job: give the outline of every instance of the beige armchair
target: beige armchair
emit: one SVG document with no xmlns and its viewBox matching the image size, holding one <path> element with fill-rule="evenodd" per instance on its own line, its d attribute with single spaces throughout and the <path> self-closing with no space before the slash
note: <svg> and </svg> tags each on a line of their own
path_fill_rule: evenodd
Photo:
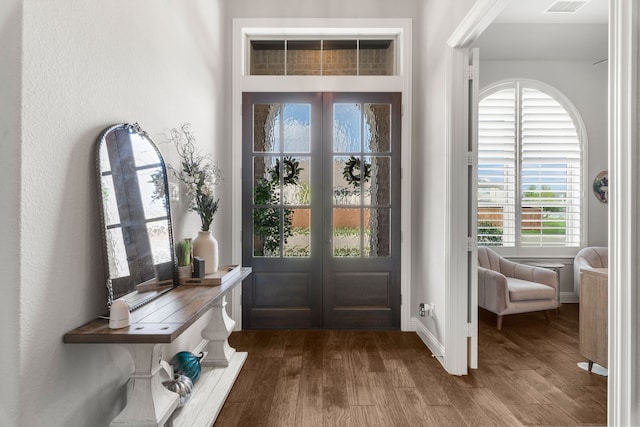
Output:
<svg viewBox="0 0 640 427">
<path fill-rule="evenodd" d="M 604 268 L 608 268 L 608 247 L 585 247 L 579 251 L 575 257 L 573 265 L 574 273 L 574 292 L 579 298 L 580 294 L 580 270 L 583 269 Z"/>
<path fill-rule="evenodd" d="M 487 247 L 478 247 L 478 302 L 480 307 L 497 314 L 497 329 L 501 330 L 503 315 L 537 311 L 545 311 L 545 317 L 548 318 L 548 310 L 556 309 L 558 305 L 557 293 L 559 288 L 558 276 L 554 271 L 539 267 L 509 261 Z"/>
</svg>

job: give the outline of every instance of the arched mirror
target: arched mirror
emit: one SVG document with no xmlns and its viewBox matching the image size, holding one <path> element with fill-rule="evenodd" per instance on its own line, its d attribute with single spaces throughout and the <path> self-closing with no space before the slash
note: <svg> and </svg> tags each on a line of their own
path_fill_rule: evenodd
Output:
<svg viewBox="0 0 640 427">
<path fill-rule="evenodd" d="M 96 158 L 100 210 L 102 219 L 102 229 L 108 308 L 114 300 L 121 298 L 126 300 L 132 310 L 148 302 L 177 285 L 177 266 L 175 261 L 166 166 L 161 154 L 151 139 L 137 124 L 119 124 L 111 126 L 102 133 L 97 143 Z"/>
</svg>

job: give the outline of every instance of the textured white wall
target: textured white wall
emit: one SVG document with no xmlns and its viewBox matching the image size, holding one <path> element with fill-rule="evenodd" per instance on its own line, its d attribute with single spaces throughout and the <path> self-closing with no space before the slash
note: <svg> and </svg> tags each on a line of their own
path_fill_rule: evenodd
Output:
<svg viewBox="0 0 640 427">
<path fill-rule="evenodd" d="M 586 207 L 588 216 L 586 246 L 607 246 L 608 233 L 607 228 L 608 220 L 607 205 L 600 202 L 593 196 L 592 187 L 593 180 L 600 171 L 607 170 L 608 152 L 608 112 L 608 75 L 606 62 L 594 66 L 592 61 L 523 61 L 519 60 L 503 61 L 483 60 L 481 50 L 480 80 L 482 88 L 501 80 L 511 78 L 527 78 L 541 81 L 554 87 L 563 93 L 575 105 L 581 116 L 587 132 L 588 144 L 587 150 L 588 168 L 584 183 Z"/>
<path fill-rule="evenodd" d="M 415 129 L 414 133 L 412 173 L 413 205 L 411 234 L 412 232 L 412 316 L 417 318 L 436 338 L 441 344 L 445 344 L 445 295 L 447 283 L 445 273 L 445 235 L 447 220 L 446 194 L 447 152 L 445 143 L 447 138 L 446 119 L 446 96 L 448 39 L 474 3 L 472 0 L 453 2 L 426 2 L 422 20 L 420 40 L 415 43 L 420 49 L 416 57 L 420 69 L 415 90 L 418 105 L 414 112 Z M 435 319 L 417 317 L 418 305 L 422 302 L 435 304 Z"/>
<path fill-rule="evenodd" d="M 123 404 L 123 386 L 133 366 L 128 356 L 122 349 L 96 345 L 71 345 L 62 343 L 63 334 L 104 312 L 105 297 L 94 169 L 94 147 L 97 136 L 109 124 L 138 121 L 172 162 L 173 147 L 161 143 L 167 130 L 189 120 L 201 145 L 223 164 L 227 163 L 230 151 L 225 144 L 226 127 L 224 85 L 223 19 L 219 1 L 197 0 L 110 0 L 68 0 L 62 1 L 24 0 L 24 51 L 22 101 L 23 115 L 22 154 L 14 158 L 22 159 L 20 212 L 22 237 L 20 289 L 20 340 L 14 343 L 20 350 L 18 416 L 12 426 L 107 426 Z M 195 234 L 199 223 L 193 214 L 184 217 L 177 212 L 178 222 L 177 238 Z M 217 217 L 214 226 L 221 236 L 221 245 L 226 244 L 222 224 L 228 214 L 224 209 Z M 20 104 L 19 93 L 13 97 Z"/>
<path fill-rule="evenodd" d="M 234 0 L 228 2 L 228 17 L 233 18 L 416 18 L 417 7 L 422 2 L 418 0 L 324 0 L 320 1 L 316 0 Z"/>
<path fill-rule="evenodd" d="M 18 0 L 6 0 L 0 3 L 0 56 L 2 63 L 0 69 L 0 145 L 2 152 L 0 158 L 0 194 L 3 206 L 0 210 L 0 293 L 0 338 L 3 350 L 0 359 L 0 375 L 4 383 L 0 390 L 0 420 L 16 420 L 18 412 L 18 391 L 20 386 L 19 367 L 21 351 L 19 344 L 20 322 L 19 314 L 20 294 L 20 185 L 21 89 L 21 62 L 22 2 Z"/>
<path fill-rule="evenodd" d="M 68 0 L 62 1 L 24 0 L 24 48 L 22 96 L 18 88 L 11 97 L 13 107 L 23 105 L 23 134 L 15 133 L 17 153 L 8 161 L 14 164 L 10 178 L 22 184 L 22 192 L 15 191 L 12 215 L 15 230 L 20 212 L 22 240 L 15 231 L 15 244 L 21 241 L 22 277 L 14 266 L 20 294 L 10 295 L 20 313 L 20 333 L 7 334 L 8 342 L 20 349 L 9 380 L 22 385 L 18 394 L 6 397 L 16 414 L 9 414 L 10 425 L 106 426 L 124 404 L 124 384 L 133 367 L 127 354 L 117 347 L 62 344 L 63 333 L 103 313 L 105 297 L 102 281 L 102 260 L 93 161 L 95 139 L 106 126 L 114 123 L 138 121 L 158 144 L 170 163 L 176 159 L 171 147 L 161 143 L 167 130 L 190 120 L 201 146 L 212 152 L 223 166 L 230 164 L 228 112 L 229 96 L 230 23 L 233 17 L 287 16 L 378 17 L 412 17 L 417 9 L 419 0 L 395 2 L 377 1 L 374 8 L 368 1 L 292 2 L 232 2 L 197 0 L 149 0 L 131 1 Z M 222 246 L 230 243 L 228 220 L 230 212 L 224 203 L 230 185 L 226 185 L 222 193 L 222 209 L 213 224 Z M 175 211 L 178 238 L 195 234 L 198 226 L 196 218 Z M 199 340 L 193 331 L 165 353 L 171 355 L 177 346 L 189 347 Z M 15 33 L 15 76 L 19 76 L 20 25 Z M 19 172 L 16 159 L 23 159 L 23 172 Z"/>
</svg>

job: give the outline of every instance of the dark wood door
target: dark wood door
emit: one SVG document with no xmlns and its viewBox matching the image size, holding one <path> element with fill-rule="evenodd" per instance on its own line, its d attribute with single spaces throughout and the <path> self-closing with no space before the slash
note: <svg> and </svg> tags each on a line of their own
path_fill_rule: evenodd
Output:
<svg viewBox="0 0 640 427">
<path fill-rule="evenodd" d="M 249 329 L 319 328 L 400 328 L 400 266 L 400 95 L 387 93 L 348 94 L 314 93 L 251 93 L 243 96 L 243 264 L 253 267 L 253 276 L 243 284 L 243 327 Z"/>
<path fill-rule="evenodd" d="M 323 147 L 324 174 L 323 179 L 323 211 L 325 241 L 323 263 L 323 326 L 327 328 L 398 328 L 400 324 L 400 276 L 399 272 L 400 248 L 400 94 L 384 93 L 325 93 L 323 105 L 324 130 Z"/>
</svg>

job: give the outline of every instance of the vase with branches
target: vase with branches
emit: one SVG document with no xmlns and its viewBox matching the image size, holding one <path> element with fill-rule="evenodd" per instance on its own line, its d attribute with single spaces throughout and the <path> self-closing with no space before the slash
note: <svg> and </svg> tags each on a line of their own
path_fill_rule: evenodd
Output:
<svg viewBox="0 0 640 427">
<path fill-rule="evenodd" d="M 171 140 L 174 144 L 180 158 L 180 168 L 170 167 L 175 177 L 185 185 L 187 197 L 189 201 L 189 210 L 198 213 L 201 223 L 201 231 L 209 231 L 213 218 L 219 207 L 219 199 L 214 196 L 215 189 L 220 186 L 223 178 L 222 171 L 210 155 L 203 155 L 198 151 L 195 138 L 191 130 L 191 126 L 188 122 L 179 129 L 171 129 Z"/>
<path fill-rule="evenodd" d="M 185 186 L 187 198 L 189 202 L 189 210 L 197 213 L 201 223 L 201 231 L 193 242 L 193 256 L 200 256 L 205 259 L 205 272 L 210 274 L 218 270 L 218 247 L 217 242 L 210 232 L 210 228 L 215 214 L 219 207 L 219 199 L 215 195 L 215 190 L 222 182 L 222 171 L 210 155 L 204 155 L 200 153 L 196 145 L 196 140 L 193 134 L 189 123 L 184 123 L 180 129 L 172 129 L 170 139 L 175 146 L 180 159 L 180 167 L 176 168 L 169 166 L 175 177 Z"/>
</svg>

